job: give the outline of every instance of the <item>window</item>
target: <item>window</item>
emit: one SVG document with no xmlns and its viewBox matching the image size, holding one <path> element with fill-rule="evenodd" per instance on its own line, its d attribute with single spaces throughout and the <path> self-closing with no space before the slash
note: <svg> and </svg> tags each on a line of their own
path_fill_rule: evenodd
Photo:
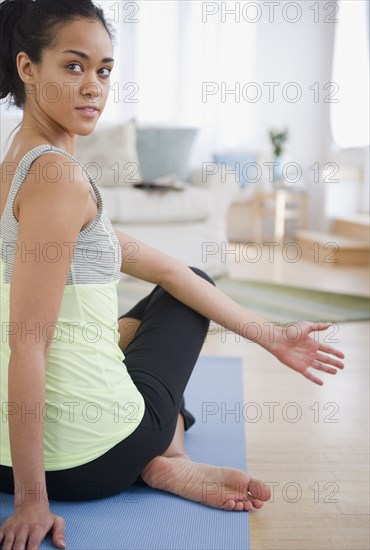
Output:
<svg viewBox="0 0 370 550">
<path fill-rule="evenodd" d="M 333 63 L 332 81 L 338 85 L 339 89 L 336 95 L 338 102 L 330 104 L 330 117 L 332 137 L 337 147 L 341 149 L 347 148 L 364 147 L 369 145 L 369 48 L 368 44 L 369 34 L 368 24 L 369 4 L 366 0 L 339 0 L 338 22 L 335 33 Z"/>
<path fill-rule="evenodd" d="M 242 84 L 255 81 L 256 39 L 256 24 L 238 24 L 232 15 L 223 23 L 219 13 L 208 17 L 205 22 L 203 3 L 198 0 L 152 0 L 131 2 L 95 2 L 103 7 L 108 20 L 112 20 L 112 14 L 116 12 L 117 43 L 115 56 L 121 56 L 121 62 L 116 63 L 112 75 L 112 84 L 119 83 L 121 91 L 124 83 L 131 81 L 136 88 L 136 102 L 115 103 L 110 95 L 103 116 L 112 120 L 126 120 L 131 116 L 135 116 L 139 124 L 194 126 L 206 129 L 205 140 L 210 151 L 253 143 L 256 125 L 252 124 L 252 117 L 255 106 L 242 98 Z M 135 15 L 131 15 L 133 3 L 136 7 Z M 138 22 L 130 24 L 130 20 L 135 18 Z"/>
</svg>

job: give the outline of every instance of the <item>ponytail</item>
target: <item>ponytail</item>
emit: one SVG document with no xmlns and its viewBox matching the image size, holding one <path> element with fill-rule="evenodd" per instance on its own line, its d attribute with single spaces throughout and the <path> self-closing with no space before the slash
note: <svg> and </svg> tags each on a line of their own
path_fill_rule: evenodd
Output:
<svg viewBox="0 0 370 550">
<path fill-rule="evenodd" d="M 23 87 L 23 84 L 18 74 L 13 51 L 18 41 L 20 23 L 27 9 L 26 3 L 21 0 L 6 0 L 0 4 L 0 99 L 3 99 L 9 95 L 13 96 L 15 100 L 14 104 L 19 107 L 22 99 L 20 92 Z"/>
</svg>

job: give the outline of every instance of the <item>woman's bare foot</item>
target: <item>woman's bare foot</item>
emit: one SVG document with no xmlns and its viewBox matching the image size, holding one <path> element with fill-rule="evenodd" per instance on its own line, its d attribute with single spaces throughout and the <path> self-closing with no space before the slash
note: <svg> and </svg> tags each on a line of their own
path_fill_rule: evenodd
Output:
<svg viewBox="0 0 370 550">
<path fill-rule="evenodd" d="M 263 482 L 252 478 L 249 474 L 235 468 L 219 467 L 202 463 L 195 463 L 186 455 L 180 455 L 171 457 L 159 456 L 155 457 L 144 469 L 141 473 L 142 479 L 151 487 L 173 493 L 187 499 L 225 510 L 242 511 L 248 511 L 253 508 L 261 508 L 264 502 L 270 498 L 270 490 Z"/>
</svg>

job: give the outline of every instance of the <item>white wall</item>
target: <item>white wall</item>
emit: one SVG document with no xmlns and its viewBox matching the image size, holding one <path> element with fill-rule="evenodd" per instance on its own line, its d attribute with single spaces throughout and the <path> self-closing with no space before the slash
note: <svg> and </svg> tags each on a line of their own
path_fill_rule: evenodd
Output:
<svg viewBox="0 0 370 550">
<path fill-rule="evenodd" d="M 273 103 L 266 95 L 258 105 L 260 129 L 259 134 L 260 143 L 266 142 L 266 129 L 273 124 L 288 126 L 290 132 L 288 160 L 300 164 L 309 192 L 309 225 L 313 228 L 320 228 L 323 224 L 323 207 L 324 189 L 322 183 L 314 181 L 314 172 L 308 168 L 318 162 L 320 167 L 331 158 L 328 149 L 329 135 L 329 104 L 322 101 L 330 90 L 324 91 L 323 86 L 331 80 L 330 76 L 334 23 L 314 22 L 314 11 L 308 9 L 313 3 L 302 1 L 297 3 L 302 9 L 302 18 L 295 23 L 287 22 L 282 15 L 282 9 L 276 9 L 275 23 L 270 23 L 267 17 L 263 17 L 258 37 L 257 58 L 258 82 L 279 82 Z M 302 92 L 302 98 L 296 102 L 289 102 L 287 98 L 293 99 L 295 89 Z M 314 91 L 310 89 L 316 81 L 319 92 L 318 103 L 314 99 Z M 296 82 L 294 86 L 282 93 L 283 86 L 290 82 Z M 290 20 L 295 17 L 293 9 L 287 13 Z M 319 12 L 320 20 L 328 12 Z M 290 3 L 281 1 L 280 6 Z"/>
</svg>

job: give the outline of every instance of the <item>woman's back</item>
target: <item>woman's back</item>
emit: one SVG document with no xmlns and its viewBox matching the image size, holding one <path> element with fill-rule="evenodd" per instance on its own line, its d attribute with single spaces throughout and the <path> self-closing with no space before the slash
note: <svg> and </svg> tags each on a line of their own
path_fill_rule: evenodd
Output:
<svg viewBox="0 0 370 550">
<path fill-rule="evenodd" d="M 31 150 L 45 143 L 45 139 L 43 139 L 39 136 L 29 136 L 26 140 L 17 133 L 14 137 L 8 150 L 0 165 L 0 184 L 1 188 L 0 197 L 0 221 L 4 210 L 16 169 L 23 157 Z M 19 205 L 29 186 L 31 191 L 32 180 L 25 178 L 15 198 L 14 205 L 14 213 L 17 220 L 19 219 Z M 91 199 L 89 203 L 87 220 L 82 227 L 82 229 L 88 225 L 93 220 L 97 213 L 97 203 L 94 192 L 91 188 Z M 35 166 L 42 157 L 35 162 Z"/>
<path fill-rule="evenodd" d="M 7 402 L 7 378 L 10 355 L 9 336 L 14 327 L 9 326 L 12 273 L 15 259 L 20 252 L 24 276 L 23 284 L 27 286 L 27 270 L 32 268 L 33 262 L 43 262 L 46 271 L 56 266 L 68 252 L 70 264 L 56 323 L 40 322 L 35 316 L 34 323 L 22 323 L 14 329 L 24 331 L 26 337 L 32 339 L 28 332 L 37 331 L 37 338 L 48 339 L 52 333 L 47 362 L 45 407 L 36 413 L 44 416 L 45 470 L 64 469 L 88 462 L 100 455 L 133 432 L 144 414 L 144 400 L 133 383 L 123 362 L 124 355 L 118 345 L 119 335 L 117 328 L 117 287 L 122 259 L 120 246 L 110 221 L 104 210 L 100 193 L 93 181 L 88 177 L 97 202 L 98 211 L 94 219 L 80 230 L 76 242 L 63 240 L 58 242 L 45 236 L 37 242 L 27 239 L 27 235 L 20 235 L 20 225 L 16 217 L 15 202 L 24 182 L 34 170 L 34 181 L 43 189 L 60 183 L 61 169 L 68 171 L 70 184 L 76 182 L 72 175 L 81 166 L 73 156 L 58 148 L 45 143 L 34 147 L 21 157 L 7 191 L 6 204 L 2 206 L 0 232 L 2 253 L 0 258 L 2 299 L 1 306 L 2 347 L 1 352 L 1 398 L 2 410 Z M 11 466 L 7 416 L 3 420 L 0 464 Z M 26 192 L 22 200 L 22 206 L 33 199 Z M 43 218 L 33 220 L 40 230 L 43 226 Z M 41 289 L 38 300 L 47 300 Z M 10 160 L 5 157 L 3 167 Z"/>
</svg>

